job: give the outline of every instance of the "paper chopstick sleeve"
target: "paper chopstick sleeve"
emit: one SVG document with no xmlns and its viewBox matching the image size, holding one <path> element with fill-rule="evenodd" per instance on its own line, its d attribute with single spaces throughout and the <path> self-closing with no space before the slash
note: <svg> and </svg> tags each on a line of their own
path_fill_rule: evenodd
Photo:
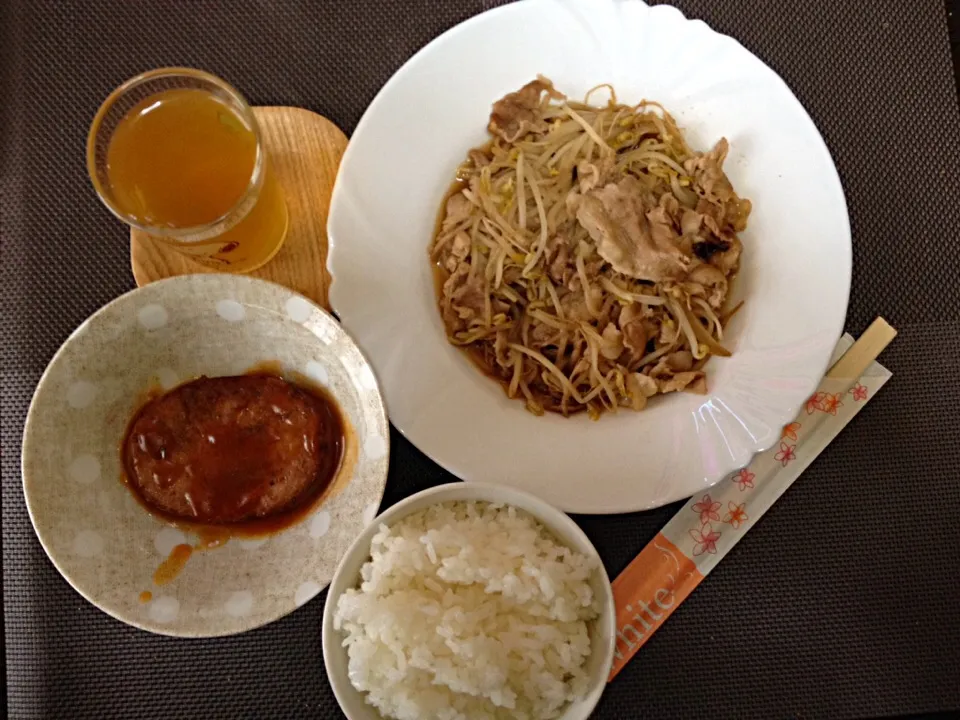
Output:
<svg viewBox="0 0 960 720">
<path fill-rule="evenodd" d="M 617 610 L 614 661 L 609 679 L 612 680 L 621 669 L 674 610 L 697 586 L 704 577 L 691 559 L 662 534 L 658 534 L 615 580 L 612 585 Z"/>
</svg>

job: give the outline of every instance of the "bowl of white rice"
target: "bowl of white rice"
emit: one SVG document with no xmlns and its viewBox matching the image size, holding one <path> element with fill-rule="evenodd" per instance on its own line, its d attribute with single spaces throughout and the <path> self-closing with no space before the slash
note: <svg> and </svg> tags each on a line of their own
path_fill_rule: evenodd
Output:
<svg viewBox="0 0 960 720">
<path fill-rule="evenodd" d="M 530 494 L 499 486 L 460 482 L 427 489 L 389 508 L 369 525 L 345 554 L 331 582 L 323 618 L 323 654 L 328 677 L 341 708 L 349 720 L 462 720 L 505 718 L 581 720 L 589 716 L 602 694 L 611 668 L 615 638 L 615 610 L 610 582 L 596 550 L 581 529 L 565 514 Z"/>
</svg>

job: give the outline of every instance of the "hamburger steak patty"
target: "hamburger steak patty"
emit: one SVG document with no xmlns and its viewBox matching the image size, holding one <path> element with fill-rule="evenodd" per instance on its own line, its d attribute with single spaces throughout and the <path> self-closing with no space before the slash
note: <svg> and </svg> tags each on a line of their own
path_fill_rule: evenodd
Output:
<svg viewBox="0 0 960 720">
<path fill-rule="evenodd" d="M 144 405 L 131 423 L 121 451 L 128 481 L 147 505 L 172 516 L 203 523 L 226 524 L 262 518 L 293 509 L 316 496 L 331 482 L 339 467 L 343 449 L 343 428 L 336 407 L 320 394 L 315 395 L 276 376 L 260 374 L 230 377 L 200 378 L 180 386 Z"/>
</svg>

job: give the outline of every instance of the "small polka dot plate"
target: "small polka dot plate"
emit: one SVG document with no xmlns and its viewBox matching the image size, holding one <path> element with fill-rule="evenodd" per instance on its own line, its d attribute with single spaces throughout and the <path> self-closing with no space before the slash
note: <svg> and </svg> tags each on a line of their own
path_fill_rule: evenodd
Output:
<svg viewBox="0 0 960 720">
<path fill-rule="evenodd" d="M 312 599 L 328 584 L 343 553 L 375 515 L 386 483 L 389 449 L 389 426 L 377 379 L 363 354 L 330 314 L 282 286 L 243 276 L 205 274 L 181 276 L 147 285 L 113 301 L 84 322 L 62 345 L 39 382 L 25 424 L 22 464 L 25 498 L 36 534 L 55 567 L 81 595 L 112 617 L 144 630 L 172 636 L 209 637 L 241 632 L 276 620 Z M 230 536 L 212 544 L 202 529 L 176 525 L 147 511 L 124 483 L 120 449 L 130 420 L 151 391 L 166 390 L 198 377 L 238 375 L 264 365 L 323 386 L 339 406 L 345 425 L 344 457 L 336 478 L 315 504 L 294 523 L 274 533 L 255 537 Z"/>
</svg>

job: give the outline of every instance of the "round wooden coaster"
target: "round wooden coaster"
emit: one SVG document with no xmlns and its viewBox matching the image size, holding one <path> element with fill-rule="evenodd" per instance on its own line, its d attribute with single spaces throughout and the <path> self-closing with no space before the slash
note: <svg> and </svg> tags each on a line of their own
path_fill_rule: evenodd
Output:
<svg viewBox="0 0 960 720">
<path fill-rule="evenodd" d="M 283 285 L 309 298 L 325 308 L 329 308 L 328 293 L 330 278 L 326 268 L 327 240 L 326 227 L 331 195 L 339 164 L 348 139 L 332 122 L 313 112 L 297 107 L 254 107 L 254 111 L 275 173 L 284 193 L 289 215 L 289 227 L 284 243 L 277 255 L 265 265 L 249 274 Z M 217 272 L 201 265 L 153 240 L 137 229 L 131 229 L 131 259 L 133 274 L 138 287 L 176 275 Z"/>
</svg>

